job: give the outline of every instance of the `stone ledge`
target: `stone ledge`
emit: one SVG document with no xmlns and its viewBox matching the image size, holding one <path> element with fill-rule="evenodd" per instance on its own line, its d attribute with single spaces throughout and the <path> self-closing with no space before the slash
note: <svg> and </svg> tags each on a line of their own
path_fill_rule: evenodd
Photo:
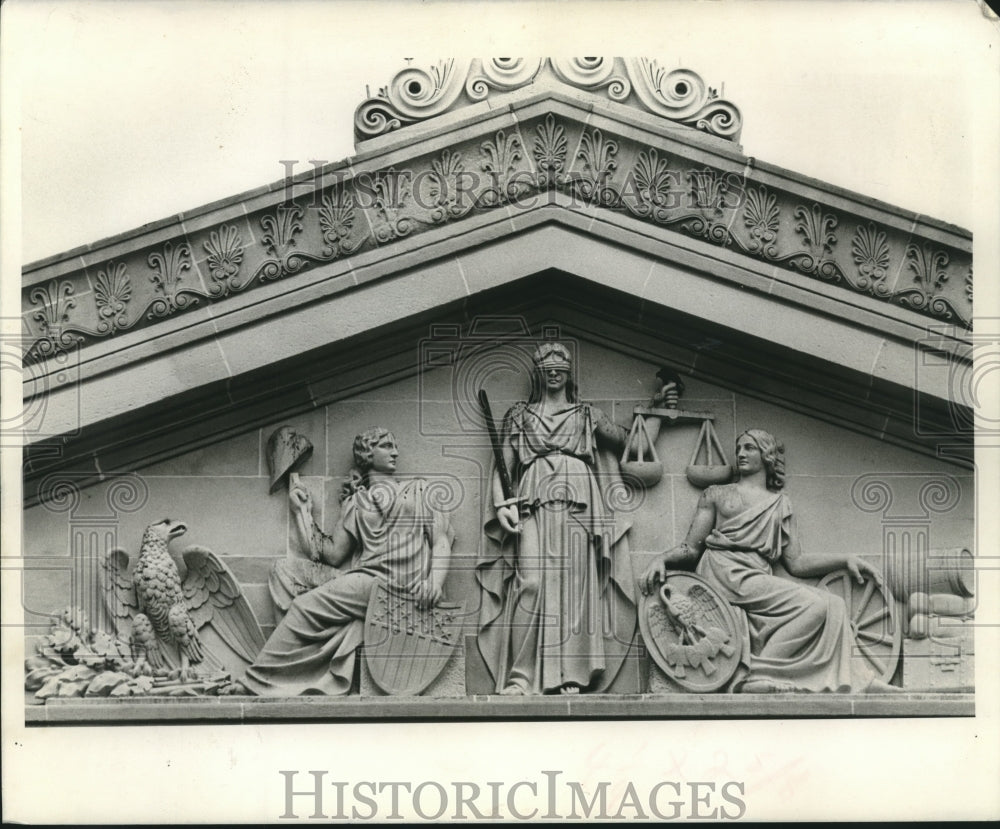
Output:
<svg viewBox="0 0 1000 829">
<path fill-rule="evenodd" d="M 329 697 L 274 698 L 212 697 L 183 700 L 160 698 L 87 701 L 62 699 L 25 707 L 25 725 L 88 725 L 228 722 L 243 723 L 320 721 L 343 722 L 370 721 L 424 721 L 636 720 L 737 719 L 975 717 L 974 693 L 902 693 L 890 695 L 810 695 L 788 694 L 762 695 L 659 695 L 510 698 L 498 696 L 474 696 L 461 699 Z"/>
</svg>

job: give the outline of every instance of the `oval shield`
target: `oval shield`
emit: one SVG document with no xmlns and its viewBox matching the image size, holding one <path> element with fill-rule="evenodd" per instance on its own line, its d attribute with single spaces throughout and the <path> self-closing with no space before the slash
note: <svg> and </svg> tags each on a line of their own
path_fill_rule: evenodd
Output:
<svg viewBox="0 0 1000 829">
<path fill-rule="evenodd" d="M 366 662 L 373 681 L 386 695 L 419 695 L 440 675 L 461 638 L 464 603 L 442 602 L 432 608 L 420 609 L 411 595 L 395 591 L 380 581 L 372 591 L 366 615 L 364 633 L 364 649 Z"/>
<path fill-rule="evenodd" d="M 639 610 L 640 631 L 652 658 L 670 679 L 692 693 L 706 693 L 716 691 L 729 681 L 739 665 L 742 653 L 742 639 L 735 611 L 710 585 L 696 575 L 680 571 L 669 571 L 659 591 L 642 597 Z"/>
</svg>

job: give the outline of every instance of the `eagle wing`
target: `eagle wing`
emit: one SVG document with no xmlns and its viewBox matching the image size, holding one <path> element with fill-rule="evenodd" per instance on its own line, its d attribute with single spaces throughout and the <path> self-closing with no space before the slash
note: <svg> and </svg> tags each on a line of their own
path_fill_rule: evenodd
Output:
<svg viewBox="0 0 1000 829">
<path fill-rule="evenodd" d="M 209 624 L 230 648 L 248 662 L 252 663 L 264 644 L 264 637 L 257 619 L 228 566 L 209 549 L 198 546 L 191 546 L 184 551 L 183 557 L 187 570 L 182 587 L 188 611 L 197 629 Z"/>
<path fill-rule="evenodd" d="M 104 614 L 98 625 L 98 629 L 111 627 L 118 636 L 126 636 L 130 633 L 132 619 L 139 609 L 135 588 L 131 576 L 128 572 L 129 556 L 122 548 L 115 547 L 107 551 L 98 570 L 98 577 L 102 595 Z"/>
<path fill-rule="evenodd" d="M 731 619 L 719 603 L 721 599 L 715 597 L 699 584 L 693 584 L 688 591 L 688 597 L 699 606 L 702 614 L 702 625 L 707 628 L 713 627 L 729 634 L 732 623 Z"/>
</svg>

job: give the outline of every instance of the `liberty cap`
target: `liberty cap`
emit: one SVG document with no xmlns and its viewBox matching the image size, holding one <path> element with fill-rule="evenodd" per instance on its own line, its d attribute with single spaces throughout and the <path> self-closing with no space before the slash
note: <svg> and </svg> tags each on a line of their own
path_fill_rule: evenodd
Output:
<svg viewBox="0 0 1000 829">
<path fill-rule="evenodd" d="M 289 473 L 306 461 L 312 455 L 313 447 L 308 438 L 294 431 L 291 426 L 286 425 L 281 427 L 271 434 L 267 443 L 267 458 L 270 477 L 270 493 L 273 494 L 281 485 Z"/>
</svg>

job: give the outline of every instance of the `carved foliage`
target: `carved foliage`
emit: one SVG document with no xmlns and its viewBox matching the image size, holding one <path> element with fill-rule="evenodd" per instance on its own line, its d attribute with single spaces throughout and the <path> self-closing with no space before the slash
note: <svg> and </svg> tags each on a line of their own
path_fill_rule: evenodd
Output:
<svg viewBox="0 0 1000 829">
<path fill-rule="evenodd" d="M 361 140 L 384 134 L 404 126 L 431 118 L 453 109 L 486 99 L 493 92 L 506 93 L 544 80 L 549 83 L 555 81 L 592 92 L 605 91 L 609 100 L 640 107 L 656 115 L 729 140 L 738 139 L 742 123 L 740 112 L 731 102 L 724 100 L 693 71 L 687 69 L 665 70 L 655 60 L 612 57 L 571 57 L 538 59 L 506 58 L 474 59 L 470 61 L 442 60 L 426 69 L 409 66 L 398 73 L 387 86 L 361 104 L 355 112 L 355 136 Z"/>
<path fill-rule="evenodd" d="M 92 697 L 124 697 L 145 695 L 154 691 L 153 677 L 143 674 L 133 657 L 131 645 L 126 639 L 91 628 L 87 615 L 78 608 L 71 607 L 64 610 L 51 621 L 49 633 L 39 638 L 35 646 L 36 653 L 25 660 L 25 689 L 33 693 L 36 700 L 42 701 L 52 698 Z"/>
<path fill-rule="evenodd" d="M 348 191 L 340 189 L 332 196 L 326 193 L 322 199 L 322 206 L 319 210 L 319 222 L 325 244 L 322 252 L 325 257 L 334 258 L 348 254 L 358 249 L 364 241 L 364 236 L 351 241 L 357 216 L 354 195 Z"/>
<path fill-rule="evenodd" d="M 407 171 L 397 171 L 393 166 L 388 169 L 375 174 L 372 181 L 374 192 L 374 208 L 381 222 L 375 226 L 375 235 L 380 244 L 409 235 L 413 228 L 412 219 L 404 213 L 406 201 L 410 195 L 411 172 Z"/>
<path fill-rule="evenodd" d="M 550 59 L 553 71 L 562 81 L 573 86 L 590 90 L 606 88 L 608 97 L 615 101 L 626 101 L 632 90 L 632 85 L 624 70 L 617 59 L 604 57 L 578 57 L 565 59 L 555 58 Z"/>
<path fill-rule="evenodd" d="M 517 163 L 523 156 L 523 148 L 519 135 L 499 130 L 493 139 L 481 143 L 482 160 L 480 166 L 489 179 L 489 185 L 479 196 L 480 205 L 491 206 L 507 203 L 517 198 L 525 183 L 517 180 Z"/>
<path fill-rule="evenodd" d="M 217 230 L 211 231 L 209 240 L 202 244 L 208 255 L 206 262 L 213 283 L 208 290 L 214 296 L 227 295 L 232 291 L 244 287 L 236 281 L 243 259 L 244 249 L 242 238 L 236 227 L 229 225 L 223 225 Z"/>
<path fill-rule="evenodd" d="M 689 172 L 691 205 L 701 215 L 685 223 L 685 229 L 722 244 L 728 244 L 730 238 L 728 228 L 724 220 L 726 208 L 729 208 L 730 184 L 726 175 L 709 167 Z"/>
<path fill-rule="evenodd" d="M 471 199 L 462 199 L 463 185 L 466 172 L 461 153 L 445 150 L 440 157 L 431 161 L 431 169 L 428 175 L 428 194 L 432 200 L 431 221 L 438 222 L 461 217 L 471 210 L 474 205 Z"/>
<path fill-rule="evenodd" d="M 303 214 L 302 208 L 294 204 L 278 207 L 274 213 L 263 216 L 260 220 L 261 227 L 265 231 L 262 237 L 262 241 L 266 249 L 276 257 L 282 258 L 288 255 L 296 244 L 295 236 L 303 230 L 301 221 Z"/>
<path fill-rule="evenodd" d="M 720 99 L 715 89 L 706 86 L 701 77 L 691 70 L 679 69 L 669 71 L 659 66 L 657 61 L 646 58 L 628 61 L 629 73 L 635 83 L 635 91 L 640 100 L 654 113 L 724 138 L 734 139 L 738 137 L 742 124 L 742 118 L 738 109 L 728 101 Z"/>
<path fill-rule="evenodd" d="M 401 126 L 445 112 L 458 98 L 462 91 L 468 66 L 467 62 L 458 70 L 454 58 L 440 61 L 428 69 L 408 67 L 397 74 L 387 87 L 380 88 L 378 94 L 362 103 L 355 112 L 355 133 L 360 138 L 369 138 L 397 129 Z"/>
<path fill-rule="evenodd" d="M 98 312 L 98 332 L 112 334 L 116 331 L 127 327 L 126 310 L 132 295 L 132 287 L 125 263 L 108 262 L 104 269 L 99 271 L 94 286 L 95 301 Z"/>
<path fill-rule="evenodd" d="M 777 203 L 777 197 L 763 186 L 746 189 L 743 214 L 743 222 L 749 233 L 749 240 L 747 245 L 749 252 L 759 254 L 765 258 L 775 258 L 777 254 L 776 242 L 779 229 L 780 212 Z"/>
<path fill-rule="evenodd" d="M 273 258 L 266 260 L 258 270 L 261 281 L 269 281 L 297 271 L 303 266 L 304 260 L 295 256 L 296 236 L 302 232 L 303 208 L 294 203 L 278 206 L 274 213 L 266 214 L 259 219 L 263 232 L 261 239 L 264 248 Z"/>
<path fill-rule="evenodd" d="M 153 271 L 150 278 L 160 295 L 150 305 L 146 316 L 151 319 L 166 316 L 174 311 L 197 303 L 198 299 L 193 296 L 193 292 L 181 288 L 183 273 L 192 267 L 190 248 L 184 243 L 179 243 L 175 246 L 172 242 L 166 242 L 161 251 L 150 252 L 146 261 Z"/>
<path fill-rule="evenodd" d="M 502 92 L 514 90 L 532 82 L 543 63 L 543 59 L 505 58 L 492 58 L 473 61 L 465 85 L 466 94 L 473 101 L 481 101 L 487 97 L 492 88 Z"/>
<path fill-rule="evenodd" d="M 68 330 L 69 312 L 76 304 L 73 285 L 68 281 L 51 280 L 47 285 L 33 288 L 29 296 L 30 303 L 40 308 L 32 313 L 32 318 L 38 322 L 44 335 L 29 348 L 29 353 L 42 357 L 71 348 L 83 339 Z"/>
<path fill-rule="evenodd" d="M 536 182 L 540 189 L 563 185 L 567 179 L 565 171 L 568 146 L 564 128 L 556 123 L 553 114 L 548 114 L 543 122 L 536 127 L 536 134 L 533 140 L 533 155 L 537 169 Z"/>
<path fill-rule="evenodd" d="M 832 251 L 837 239 L 833 231 L 837 228 L 838 220 L 833 214 L 825 213 L 820 205 L 814 204 L 810 210 L 798 205 L 793 214 L 796 219 L 795 231 L 802 235 L 806 247 L 811 256 L 818 261 L 827 257 Z"/>
<path fill-rule="evenodd" d="M 634 202 L 630 199 L 625 200 L 628 209 L 636 215 L 662 222 L 667 220 L 670 208 L 674 207 L 671 194 L 672 176 L 666 157 L 661 157 L 655 149 L 641 151 L 631 171 L 630 180 L 634 185 Z"/>
<path fill-rule="evenodd" d="M 945 319 L 951 319 L 958 315 L 953 303 L 939 294 L 948 279 L 947 267 L 950 261 L 948 253 L 942 250 L 934 248 L 931 242 L 925 240 L 922 244 L 908 243 L 905 254 L 907 266 L 913 273 L 914 287 L 902 290 L 893 295 L 893 301 L 916 310 L 926 310 L 935 316 Z"/>
<path fill-rule="evenodd" d="M 830 257 L 837 240 L 834 232 L 839 222 L 834 214 L 824 212 L 820 204 L 813 204 L 811 210 L 799 204 L 793 214 L 796 220 L 795 229 L 802 237 L 806 250 L 806 254 L 800 254 L 790 260 L 791 266 L 810 274 L 834 281 L 839 281 L 841 277 L 839 269 Z"/>
<path fill-rule="evenodd" d="M 574 178 L 573 185 L 579 195 L 588 202 L 608 206 L 617 205 L 620 200 L 619 192 L 611 185 L 611 178 L 617 167 L 616 159 L 619 149 L 617 142 L 606 138 L 600 130 L 594 129 L 583 133 L 577 158 L 583 162 L 581 171 Z"/>
<path fill-rule="evenodd" d="M 933 249 L 930 242 L 925 242 L 921 245 L 909 244 L 906 249 L 907 266 L 914 274 L 914 279 L 922 291 L 929 297 L 934 296 L 943 286 L 944 282 L 949 278 L 945 269 L 949 263 L 949 257 L 946 252 Z"/>
<path fill-rule="evenodd" d="M 458 219 L 474 209 L 496 208 L 539 189 L 560 188 L 588 204 L 615 209 L 724 245 L 734 244 L 747 255 L 786 266 L 937 318 L 971 324 L 972 276 L 967 257 L 918 238 L 905 248 L 897 232 L 869 221 L 854 222 L 851 243 L 837 254 L 838 216 L 821 204 L 796 204 L 789 195 L 739 178 L 741 202 L 736 200 L 737 174 L 708 168 L 692 169 L 682 156 L 669 159 L 656 146 L 628 146 L 626 155 L 634 160 L 623 179 L 619 172 L 621 139 L 594 128 L 584 129 L 573 155 L 567 130 L 552 113 L 535 123 L 526 147 L 519 132 L 501 130 L 479 145 L 476 162 L 485 175 L 469 169 L 469 151 L 448 150 L 417 160 L 410 170 L 387 169 L 357 174 L 351 182 L 327 191 L 311 211 L 319 222 L 312 235 L 304 234 L 305 207 L 290 202 L 261 215 L 259 243 L 247 243 L 235 225 L 219 225 L 204 238 L 206 291 L 187 275 L 194 262 L 183 236 L 146 254 L 154 296 L 141 311 L 134 298 L 142 292 L 123 262 L 105 262 L 92 282 L 96 323 L 92 329 L 70 321 L 86 278 L 56 280 L 25 289 L 26 314 L 37 323 L 41 332 L 24 357 L 29 362 L 72 347 L 86 337 L 107 336 L 174 313 L 199 301 L 221 299 L 257 284 L 353 253 L 370 239 L 384 244 L 436 223 Z M 914 281 L 893 292 L 888 275 L 897 249 Z M 798 251 L 779 255 L 779 237 L 789 246 L 795 234 L 803 242 Z M 254 247 L 261 262 L 251 271 L 245 262 Z M 792 216 L 792 228 L 782 227 L 783 216 Z M 949 283 L 949 264 L 959 272 Z"/>
<path fill-rule="evenodd" d="M 885 283 L 890 259 L 890 253 L 884 232 L 876 229 L 873 223 L 866 225 L 858 225 L 852 243 L 852 256 L 858 272 L 857 288 L 882 296 L 889 294 L 889 289 Z"/>
</svg>

